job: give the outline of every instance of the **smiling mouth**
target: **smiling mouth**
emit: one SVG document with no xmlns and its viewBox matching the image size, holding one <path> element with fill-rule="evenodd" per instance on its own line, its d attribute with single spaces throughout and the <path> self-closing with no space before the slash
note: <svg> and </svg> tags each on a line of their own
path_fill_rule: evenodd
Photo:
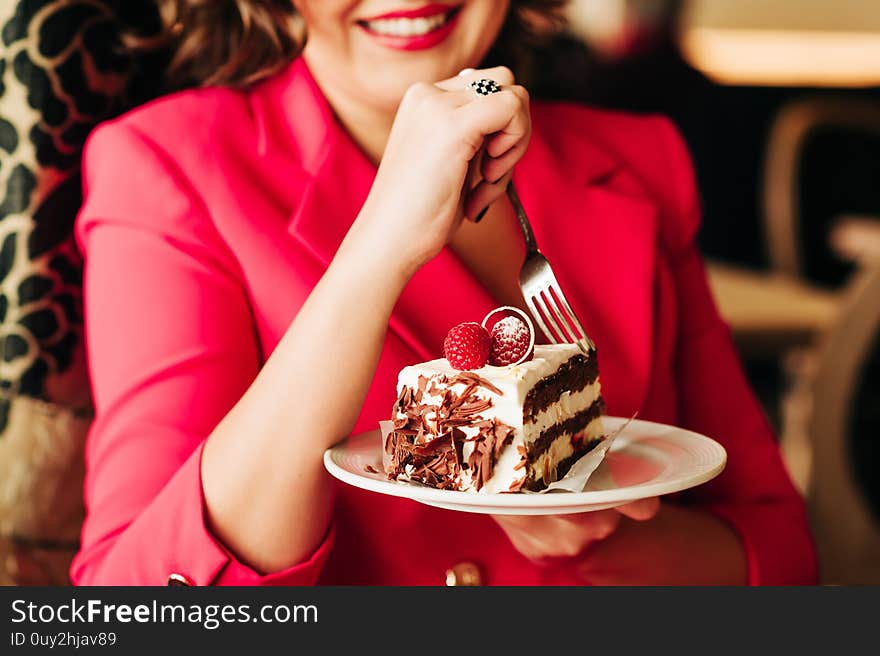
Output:
<svg viewBox="0 0 880 656">
<path fill-rule="evenodd" d="M 403 17 L 383 18 L 358 21 L 359 25 L 367 31 L 380 36 L 410 38 L 425 36 L 442 29 L 457 15 L 462 7 L 456 7 L 444 13 L 440 13 L 430 16 L 413 17 L 409 18 Z"/>
</svg>

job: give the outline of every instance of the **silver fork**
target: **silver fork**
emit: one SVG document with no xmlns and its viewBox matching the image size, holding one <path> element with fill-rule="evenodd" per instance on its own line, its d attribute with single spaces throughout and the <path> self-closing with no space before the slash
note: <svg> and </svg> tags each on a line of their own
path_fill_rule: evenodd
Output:
<svg viewBox="0 0 880 656">
<path fill-rule="evenodd" d="M 517 192 L 511 179 L 507 189 L 507 194 L 512 204 L 525 239 L 526 249 L 526 257 L 520 272 L 520 287 L 533 318 L 549 341 L 555 344 L 562 343 L 575 343 L 585 354 L 596 350 L 595 344 L 587 334 L 568 302 L 547 259 L 538 249 L 534 234 Z"/>
</svg>

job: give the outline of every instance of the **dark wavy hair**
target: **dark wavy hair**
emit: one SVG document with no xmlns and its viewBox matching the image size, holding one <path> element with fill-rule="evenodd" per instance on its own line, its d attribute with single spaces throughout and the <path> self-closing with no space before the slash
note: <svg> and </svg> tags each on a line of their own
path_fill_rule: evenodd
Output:
<svg viewBox="0 0 880 656">
<path fill-rule="evenodd" d="M 167 86 L 173 88 L 216 85 L 239 87 L 246 86 L 269 76 L 283 68 L 300 53 L 307 37 L 304 25 L 291 0 L 156 0 L 162 25 L 158 35 L 130 34 L 126 42 L 137 50 L 163 52 L 169 60 L 167 71 Z M 564 23 L 561 10 L 568 0 L 511 0 L 511 10 L 486 63 L 509 65 L 521 76 L 527 75 L 529 52 L 547 37 L 559 31 Z"/>
</svg>

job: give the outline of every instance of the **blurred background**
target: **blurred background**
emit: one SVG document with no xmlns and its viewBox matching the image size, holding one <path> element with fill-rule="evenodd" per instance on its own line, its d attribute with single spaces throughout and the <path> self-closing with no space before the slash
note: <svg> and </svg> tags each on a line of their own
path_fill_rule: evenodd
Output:
<svg viewBox="0 0 880 656">
<path fill-rule="evenodd" d="M 691 148 L 702 194 L 704 221 L 700 239 L 716 300 L 731 329 L 750 378 L 777 433 L 788 468 L 807 501 L 819 549 L 823 584 L 880 584 L 880 3 L 861 0 L 570 0 L 567 31 L 539 48 L 528 75 L 534 96 L 579 101 L 618 110 L 667 114 L 677 125 Z M 91 415 L 81 336 L 80 261 L 70 235 L 79 202 L 79 156 L 84 139 L 94 125 L 162 93 L 163 57 L 133 54 L 122 47 L 120 35 L 128 29 L 151 35 L 158 25 L 152 0 L 4 0 L 0 5 L 0 584 L 64 584 L 82 520 L 82 446 Z"/>
</svg>

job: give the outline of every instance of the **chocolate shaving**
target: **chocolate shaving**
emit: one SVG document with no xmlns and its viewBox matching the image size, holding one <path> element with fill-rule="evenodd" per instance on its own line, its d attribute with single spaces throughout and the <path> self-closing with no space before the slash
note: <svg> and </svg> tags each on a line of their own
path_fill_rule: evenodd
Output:
<svg viewBox="0 0 880 656">
<path fill-rule="evenodd" d="M 458 414 L 465 416 L 469 416 L 478 414 L 492 407 L 492 401 L 488 399 L 478 399 L 475 401 L 462 405 L 459 410 Z"/>
<path fill-rule="evenodd" d="M 478 385 L 472 383 L 465 388 L 457 398 L 453 398 L 449 406 L 449 412 L 453 413 L 461 406 L 470 399 L 476 389 L 477 389 Z"/>
<path fill-rule="evenodd" d="M 551 460 L 550 457 L 546 457 L 544 461 L 542 475 L 542 479 L 545 485 L 549 485 L 551 483 L 555 481 L 555 477 L 556 473 Z"/>
<path fill-rule="evenodd" d="M 395 450 L 396 440 L 396 432 L 391 431 L 386 438 L 384 448 L 385 453 L 389 455 L 393 454 Z"/>
<path fill-rule="evenodd" d="M 469 469 L 471 470 L 475 487 L 479 491 L 487 477 L 482 469 L 482 465 L 484 461 L 482 457 L 483 449 L 485 448 L 482 437 L 477 442 L 468 460 Z"/>
<path fill-rule="evenodd" d="M 459 373 L 451 380 L 450 384 L 453 385 L 457 383 L 471 384 L 475 384 L 485 388 L 500 396 L 503 396 L 503 392 L 497 387 L 489 381 L 472 372 L 464 371 Z"/>
<path fill-rule="evenodd" d="M 491 477 L 494 465 L 493 450 L 489 444 L 485 444 L 482 453 L 482 457 L 480 463 L 480 475 L 481 473 L 480 488 Z"/>
<path fill-rule="evenodd" d="M 365 471 L 372 474 L 377 474 L 380 472 L 379 471 L 370 465 L 367 465 L 363 467 Z"/>
<path fill-rule="evenodd" d="M 398 406 L 402 409 L 411 405 L 412 399 L 412 391 L 410 387 L 405 386 L 402 390 L 398 403 Z"/>
<path fill-rule="evenodd" d="M 463 465 L 463 446 L 466 436 L 465 432 L 455 427 L 451 432 L 451 439 L 456 463 L 459 467 Z"/>
<path fill-rule="evenodd" d="M 448 432 L 434 438 L 424 444 L 414 445 L 412 452 L 417 455 L 424 456 L 430 456 L 435 454 L 440 449 L 450 444 L 451 444 L 452 434 Z"/>
<path fill-rule="evenodd" d="M 462 372 L 450 380 L 445 375 L 428 379 L 420 375 L 417 389 L 406 387 L 402 388 L 395 406 L 393 429 L 386 441 L 385 450 L 391 457 L 386 469 L 389 478 L 403 477 L 442 489 L 455 489 L 461 485 L 461 471 L 467 469 L 478 491 L 492 476 L 495 465 L 505 446 L 512 440 L 513 429 L 495 419 L 484 419 L 481 414 L 493 406 L 492 400 L 478 396 L 481 388 L 501 394 L 497 387 L 472 372 Z M 439 397 L 438 403 L 428 406 L 422 405 L 423 393 L 427 389 L 430 396 Z M 463 447 L 466 442 L 473 442 L 474 448 L 467 461 L 464 461 Z M 462 430 L 464 426 L 477 428 L 478 434 L 470 437 Z M 462 392 L 453 391 L 452 385 L 464 384 Z"/>
<path fill-rule="evenodd" d="M 505 424 L 498 422 L 496 422 L 493 428 L 494 436 L 494 444 L 495 446 L 494 455 L 496 459 L 500 457 L 501 453 L 508 442 L 512 439 L 513 429 Z"/>
</svg>

